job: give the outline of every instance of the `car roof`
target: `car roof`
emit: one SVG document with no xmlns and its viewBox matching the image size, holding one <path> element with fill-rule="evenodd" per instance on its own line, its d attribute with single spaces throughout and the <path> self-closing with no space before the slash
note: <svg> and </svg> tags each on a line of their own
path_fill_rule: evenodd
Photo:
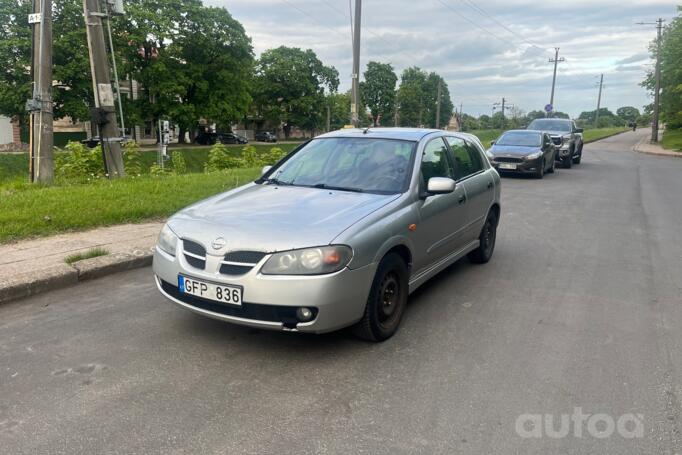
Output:
<svg viewBox="0 0 682 455">
<path fill-rule="evenodd" d="M 545 132 L 541 130 L 517 129 L 513 129 L 515 130 L 508 130 L 503 132 L 502 134 L 511 133 L 535 133 L 542 134 Z"/>
<path fill-rule="evenodd" d="M 319 138 L 346 137 L 358 137 L 378 139 L 393 139 L 413 141 L 419 141 L 430 134 L 437 133 L 449 134 L 463 138 L 468 138 L 469 134 L 436 129 L 420 128 L 384 127 L 371 127 L 369 128 L 355 128 L 343 129 L 326 133 L 316 137 Z"/>
</svg>

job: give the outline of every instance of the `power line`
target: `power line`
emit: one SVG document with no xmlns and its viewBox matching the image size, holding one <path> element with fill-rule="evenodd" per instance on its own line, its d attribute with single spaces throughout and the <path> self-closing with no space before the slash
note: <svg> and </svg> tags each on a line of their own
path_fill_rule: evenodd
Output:
<svg viewBox="0 0 682 455">
<path fill-rule="evenodd" d="M 281 0 L 279 1 L 293 8 L 312 19 L 319 26 L 326 28 L 331 31 L 337 34 L 346 38 L 342 33 L 335 29 L 321 23 L 313 16 L 306 11 L 289 2 L 288 0 Z"/>
</svg>

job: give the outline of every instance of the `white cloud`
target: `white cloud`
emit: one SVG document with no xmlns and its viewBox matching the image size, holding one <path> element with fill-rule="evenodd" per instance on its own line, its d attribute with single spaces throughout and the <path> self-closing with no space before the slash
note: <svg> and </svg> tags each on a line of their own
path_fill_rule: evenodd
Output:
<svg viewBox="0 0 682 455">
<path fill-rule="evenodd" d="M 398 71 L 413 64 L 446 77 L 454 103 L 463 102 L 465 111 L 475 114 L 489 113 L 491 103 L 504 97 L 526 111 L 542 108 L 549 98 L 552 67 L 548 60 L 553 54 L 553 47 L 559 46 L 566 61 L 560 64 L 555 103 L 558 109 L 577 115 L 584 110 L 593 109 L 596 102 L 596 75 L 604 73 L 606 88 L 604 97 L 607 107 L 614 109 L 623 105 L 641 106 L 649 102 L 645 91 L 638 84 L 645 76 L 648 44 L 655 34 L 654 28 L 635 25 L 639 21 L 650 21 L 660 16 L 669 19 L 677 12 L 674 2 L 659 0 L 640 0 L 636 3 L 619 0 L 512 0 L 502 1 L 480 0 L 424 0 L 416 1 L 366 0 L 363 4 L 362 66 L 372 60 L 392 63 Z M 351 47 L 347 0 L 211 0 L 206 3 L 225 7 L 241 22 L 252 39 L 257 54 L 269 48 L 285 45 L 313 49 L 323 61 L 339 69 L 342 91 L 350 86 Z"/>
</svg>

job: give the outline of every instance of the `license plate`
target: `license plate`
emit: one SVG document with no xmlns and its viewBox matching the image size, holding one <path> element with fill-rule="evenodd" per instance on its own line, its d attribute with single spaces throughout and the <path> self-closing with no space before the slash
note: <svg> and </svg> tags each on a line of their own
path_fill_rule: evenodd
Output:
<svg viewBox="0 0 682 455">
<path fill-rule="evenodd" d="M 198 297 L 223 303 L 241 306 L 242 302 L 242 288 L 237 286 L 232 286 L 213 283 L 186 277 L 182 275 L 178 275 L 178 287 L 180 292 Z"/>
<path fill-rule="evenodd" d="M 515 170 L 517 167 L 517 165 L 512 163 L 500 163 L 499 165 L 500 169 L 504 169 Z"/>
</svg>

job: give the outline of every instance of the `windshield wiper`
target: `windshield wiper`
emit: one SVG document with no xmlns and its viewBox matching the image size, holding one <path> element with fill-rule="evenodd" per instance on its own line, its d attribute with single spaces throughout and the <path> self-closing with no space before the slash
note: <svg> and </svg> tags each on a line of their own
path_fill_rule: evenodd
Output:
<svg viewBox="0 0 682 455">
<path fill-rule="evenodd" d="M 280 179 L 274 178 L 263 179 L 263 183 L 269 184 L 273 184 L 283 186 L 292 185 L 292 183 L 282 181 L 278 180 Z"/>
<path fill-rule="evenodd" d="M 324 183 L 317 183 L 319 184 L 312 185 L 312 187 L 317 188 L 330 190 L 345 191 L 352 192 L 363 193 L 366 191 L 360 188 L 348 187 L 347 187 L 328 185 Z"/>
</svg>

